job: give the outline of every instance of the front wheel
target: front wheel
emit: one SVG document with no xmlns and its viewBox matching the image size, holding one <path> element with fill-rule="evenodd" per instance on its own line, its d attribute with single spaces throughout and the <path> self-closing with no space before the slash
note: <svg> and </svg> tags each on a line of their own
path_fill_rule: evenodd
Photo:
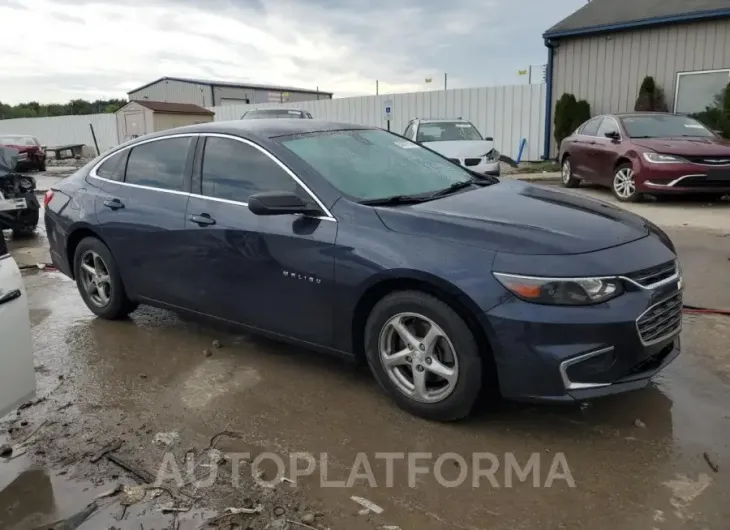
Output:
<svg viewBox="0 0 730 530">
<path fill-rule="evenodd" d="M 387 391 L 400 407 L 414 414 L 430 420 L 449 421 L 460 419 L 468 415 L 480 394 L 482 383 L 482 362 L 475 337 L 463 319 L 450 307 L 439 299 L 420 291 L 403 291 L 390 294 L 375 305 L 368 319 L 365 332 L 365 346 L 368 363 L 379 384 Z"/>
<path fill-rule="evenodd" d="M 92 312 L 101 317 L 109 320 L 124 318 L 136 308 L 137 304 L 130 301 L 127 296 L 115 262 L 109 250 L 103 242 L 94 237 L 87 237 L 80 242 L 76 249 L 74 257 L 74 274 L 79 291 L 87 306 Z"/>
<path fill-rule="evenodd" d="M 616 198 L 622 202 L 640 202 L 643 197 L 641 193 L 636 190 L 635 176 L 631 164 L 625 163 L 616 168 L 612 184 L 612 190 Z"/>
<path fill-rule="evenodd" d="M 563 161 L 561 169 L 561 180 L 564 187 L 569 188 L 575 188 L 579 186 L 580 180 L 573 175 L 571 162 L 570 158 L 566 156 Z"/>
</svg>

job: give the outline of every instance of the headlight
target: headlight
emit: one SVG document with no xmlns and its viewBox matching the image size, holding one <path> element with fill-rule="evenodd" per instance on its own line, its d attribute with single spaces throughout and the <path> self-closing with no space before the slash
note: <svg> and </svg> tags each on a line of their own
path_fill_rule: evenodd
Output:
<svg viewBox="0 0 730 530">
<path fill-rule="evenodd" d="M 666 154 L 656 153 L 643 153 L 644 159 L 651 163 L 686 163 L 686 160 L 678 156 Z"/>
<path fill-rule="evenodd" d="M 601 303 L 611 299 L 623 293 L 623 284 L 619 278 L 582 278 L 572 279 L 527 277 L 502 273 L 493 273 L 502 285 L 519 298 L 531 303 L 553 305 L 588 305 Z"/>
<path fill-rule="evenodd" d="M 499 160 L 500 154 L 496 149 L 492 149 L 485 155 L 484 155 L 487 162 L 494 162 Z"/>
</svg>

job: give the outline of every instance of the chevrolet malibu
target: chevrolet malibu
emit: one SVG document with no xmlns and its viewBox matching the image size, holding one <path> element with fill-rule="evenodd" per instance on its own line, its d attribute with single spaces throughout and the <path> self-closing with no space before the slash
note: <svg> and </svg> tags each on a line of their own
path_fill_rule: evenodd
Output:
<svg viewBox="0 0 730 530">
<path fill-rule="evenodd" d="M 379 129 L 313 120 L 241 120 L 189 126 L 136 139 L 100 156 L 47 193 L 45 219 L 53 263 L 76 282 L 88 309 L 104 319 L 122 319 L 142 303 L 237 324 L 245 329 L 309 347 L 366 360 L 378 382 L 400 407 L 423 417 L 445 421 L 465 417 L 475 405 L 498 393 L 507 398 L 553 402 L 572 402 L 641 388 L 680 353 L 682 278 L 672 241 L 652 223 L 613 206 L 548 189 L 473 173 L 404 138 Z"/>
</svg>

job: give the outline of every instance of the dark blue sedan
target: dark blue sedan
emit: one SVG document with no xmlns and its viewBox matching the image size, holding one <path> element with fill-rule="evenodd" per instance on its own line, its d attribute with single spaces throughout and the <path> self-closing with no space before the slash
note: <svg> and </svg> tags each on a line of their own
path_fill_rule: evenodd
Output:
<svg viewBox="0 0 730 530">
<path fill-rule="evenodd" d="M 47 193 L 45 220 L 54 265 L 75 280 L 88 309 L 107 320 L 125 317 L 142 303 L 239 324 L 250 331 L 367 360 L 377 380 L 401 407 L 429 419 L 451 420 L 466 416 L 478 400 L 497 393 L 512 399 L 567 402 L 638 389 L 679 354 L 683 279 L 672 242 L 661 230 L 648 221 L 613 206 L 546 188 L 475 174 L 424 147 L 380 129 L 312 120 L 252 120 L 198 125 L 146 135 L 100 156 Z"/>
</svg>

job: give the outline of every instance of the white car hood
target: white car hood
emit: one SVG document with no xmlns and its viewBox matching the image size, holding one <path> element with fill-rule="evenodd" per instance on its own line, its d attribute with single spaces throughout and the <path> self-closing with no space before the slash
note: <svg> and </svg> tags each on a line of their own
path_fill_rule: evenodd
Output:
<svg viewBox="0 0 730 530">
<path fill-rule="evenodd" d="M 449 158 L 474 158 L 483 156 L 494 148 L 494 142 L 483 140 L 477 141 L 461 140 L 455 141 L 446 141 L 424 142 L 423 145 Z"/>
</svg>

